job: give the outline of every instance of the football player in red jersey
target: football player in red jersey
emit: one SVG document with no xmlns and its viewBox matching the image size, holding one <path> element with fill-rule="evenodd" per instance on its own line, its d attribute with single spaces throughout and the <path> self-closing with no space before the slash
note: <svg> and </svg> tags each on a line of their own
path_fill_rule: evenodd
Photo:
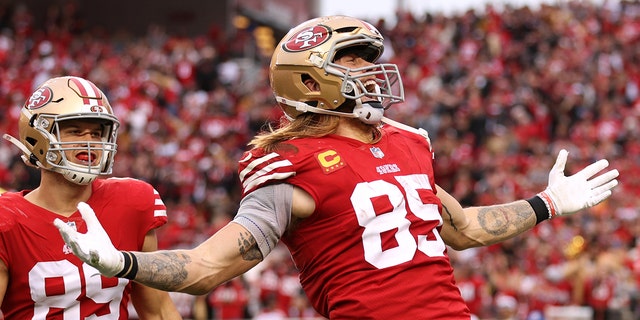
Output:
<svg viewBox="0 0 640 320">
<path fill-rule="evenodd" d="M 275 49 L 270 68 L 270 81 L 277 100 L 288 118 L 279 127 L 256 136 L 251 142 L 252 148 L 240 160 L 239 175 L 243 188 L 243 196 L 235 220 L 194 249 L 145 253 L 115 250 L 87 204 L 78 205 L 89 228 L 88 233 L 77 232 L 61 221 L 54 222 L 76 254 L 106 275 L 123 277 L 164 290 L 202 294 L 255 266 L 281 241 L 288 246 L 300 274 L 301 283 L 313 306 L 322 316 L 334 319 L 470 319 L 469 311 L 456 286 L 446 246 L 458 249 L 494 244 L 532 229 L 536 224 L 552 217 L 566 215 L 597 204 L 611 195 L 611 189 L 617 185 L 618 170 L 611 170 L 594 177 L 609 165 L 606 160 L 597 161 L 572 176 L 563 175 L 568 152 L 561 151 L 550 173 L 548 188 L 529 199 L 491 206 L 463 208 L 459 202 L 436 184 L 433 170 L 434 156 L 426 133 L 383 117 L 384 110 L 405 98 L 397 65 L 377 62 L 383 51 L 383 37 L 371 24 L 346 16 L 330 16 L 310 20 L 292 28 Z"/>
<path fill-rule="evenodd" d="M 121 178 L 95 179 L 99 176 L 111 174 L 116 147 L 117 132 L 119 124 L 105 95 L 90 81 L 77 77 L 60 77 L 50 79 L 37 88 L 21 109 L 18 139 L 5 134 L 5 138 L 19 147 L 26 164 L 40 168 L 40 185 L 36 189 L 2 193 L 0 197 L 0 305 L 6 319 L 128 319 L 127 307 L 130 299 L 141 319 L 179 319 L 180 317 L 167 292 L 150 288 L 123 278 L 101 276 L 95 268 L 78 259 L 60 238 L 52 220 L 58 219 L 75 230 L 84 231 L 87 227 L 76 207 L 79 202 L 86 202 L 96 209 L 96 215 L 117 248 L 124 250 L 154 251 L 158 247 L 154 229 L 167 222 L 166 209 L 159 195 L 152 186 L 139 180 Z"/>
</svg>

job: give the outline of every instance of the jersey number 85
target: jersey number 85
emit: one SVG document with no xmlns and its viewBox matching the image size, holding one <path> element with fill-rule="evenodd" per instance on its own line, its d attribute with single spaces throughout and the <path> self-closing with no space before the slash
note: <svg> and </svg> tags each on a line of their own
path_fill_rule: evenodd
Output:
<svg viewBox="0 0 640 320">
<path fill-rule="evenodd" d="M 410 230 L 411 222 L 406 216 L 410 213 L 424 221 L 437 221 L 437 226 L 442 226 L 442 219 L 439 213 L 437 203 L 423 203 L 420 196 L 419 191 L 424 189 L 432 190 L 428 176 L 423 174 L 414 174 L 403 176 L 395 176 L 399 186 L 382 180 L 360 183 L 356 186 L 350 199 L 356 213 L 358 222 L 364 229 L 362 236 L 365 258 L 367 262 L 380 269 L 397 265 L 412 260 L 417 250 L 431 257 L 444 256 L 445 246 L 435 226 L 426 234 L 413 235 Z M 394 236 L 398 246 L 382 250 L 382 233 L 397 229 Z M 374 199 L 385 196 L 390 202 L 392 210 L 387 212 L 376 212 L 374 205 Z M 406 199 L 403 194 L 401 188 L 405 191 Z"/>
</svg>

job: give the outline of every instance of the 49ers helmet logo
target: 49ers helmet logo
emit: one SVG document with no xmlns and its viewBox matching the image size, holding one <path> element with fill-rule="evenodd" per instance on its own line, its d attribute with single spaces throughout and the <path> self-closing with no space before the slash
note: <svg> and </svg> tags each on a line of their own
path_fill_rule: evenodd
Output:
<svg viewBox="0 0 640 320">
<path fill-rule="evenodd" d="M 44 86 L 35 91 L 31 96 L 26 103 L 26 108 L 32 110 L 40 108 L 44 106 L 52 100 L 53 93 L 50 87 Z"/>
<path fill-rule="evenodd" d="M 298 52 L 310 49 L 318 46 L 326 42 L 331 36 L 331 32 L 329 28 L 325 26 L 321 25 L 317 25 L 312 27 L 307 28 L 301 31 L 296 34 L 283 44 L 283 49 L 290 52 Z"/>
</svg>

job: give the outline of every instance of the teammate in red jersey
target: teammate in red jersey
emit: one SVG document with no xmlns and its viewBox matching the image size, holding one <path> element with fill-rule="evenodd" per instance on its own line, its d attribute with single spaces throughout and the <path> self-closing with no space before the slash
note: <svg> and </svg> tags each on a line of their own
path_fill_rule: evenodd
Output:
<svg viewBox="0 0 640 320">
<path fill-rule="evenodd" d="M 87 227 L 76 207 L 79 202 L 90 203 L 115 246 L 122 250 L 152 251 L 158 248 L 154 229 L 166 223 L 166 208 L 157 192 L 147 183 L 133 179 L 113 178 L 96 180 L 97 176 L 111 174 L 116 147 L 118 122 L 105 96 L 92 82 L 76 77 L 60 77 L 48 80 L 35 91 L 22 107 L 19 123 L 19 137 L 3 136 L 21 149 L 26 164 L 40 168 L 41 178 L 39 186 L 33 190 L 3 193 L 0 197 L 0 305 L 6 319 L 128 319 L 127 305 L 131 300 L 142 319 L 180 319 L 179 315 L 167 293 L 138 284 L 122 278 L 101 276 L 96 269 L 78 259 L 60 237 L 52 221 L 57 218 L 71 228 L 83 232 Z"/>
<path fill-rule="evenodd" d="M 243 188 L 243 197 L 235 220 L 194 249 L 145 253 L 115 250 L 88 206 L 81 203 L 80 210 L 88 225 L 88 233 L 77 232 L 60 221 L 54 222 L 76 254 L 106 275 L 117 275 L 164 290 L 202 294 L 257 265 L 281 239 L 287 245 L 300 272 L 301 283 L 315 309 L 323 316 L 334 319 L 469 319 L 470 313 L 455 283 L 446 245 L 458 249 L 494 244 L 522 233 L 550 217 L 570 214 L 599 203 L 611 195 L 611 189 L 617 185 L 618 170 L 611 170 L 594 177 L 609 165 L 606 160 L 600 160 L 568 178 L 563 174 L 568 152 L 562 150 L 550 173 L 548 188 L 529 199 L 491 206 L 462 208 L 459 202 L 436 184 L 433 171 L 434 155 L 426 132 L 400 124 L 383 116 L 385 109 L 405 98 L 397 65 L 376 62 L 383 52 L 383 37 L 371 24 L 350 17 L 331 16 L 309 20 L 292 29 L 275 49 L 270 68 L 270 80 L 276 99 L 288 118 L 280 127 L 256 136 L 251 142 L 253 148 L 240 159 L 239 174 Z"/>
</svg>

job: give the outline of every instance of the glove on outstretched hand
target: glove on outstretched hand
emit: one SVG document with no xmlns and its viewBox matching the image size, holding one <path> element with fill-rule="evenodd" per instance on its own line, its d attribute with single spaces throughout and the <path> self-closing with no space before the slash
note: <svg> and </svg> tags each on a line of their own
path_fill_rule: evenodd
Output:
<svg viewBox="0 0 640 320">
<path fill-rule="evenodd" d="M 615 187 L 618 183 L 616 179 L 620 173 L 615 169 L 608 171 L 598 176 L 594 176 L 610 165 L 607 160 L 603 159 L 593 163 L 571 176 L 565 176 L 564 171 L 568 156 L 568 152 L 563 149 L 559 153 L 555 164 L 549 174 L 549 182 L 547 188 L 542 192 L 538 194 L 548 206 L 551 216 L 571 214 L 585 208 L 592 207 L 606 199 L 612 194 L 611 189 Z"/>
<path fill-rule="evenodd" d="M 58 229 L 64 240 L 77 256 L 86 263 L 97 269 L 102 274 L 106 276 L 111 277 L 122 271 L 124 267 L 124 259 L 123 254 L 114 247 L 109 237 L 96 217 L 92 208 L 84 202 L 80 202 L 77 206 L 81 214 L 87 225 L 87 233 L 81 234 L 60 219 L 55 219 L 54 224 Z"/>
</svg>

